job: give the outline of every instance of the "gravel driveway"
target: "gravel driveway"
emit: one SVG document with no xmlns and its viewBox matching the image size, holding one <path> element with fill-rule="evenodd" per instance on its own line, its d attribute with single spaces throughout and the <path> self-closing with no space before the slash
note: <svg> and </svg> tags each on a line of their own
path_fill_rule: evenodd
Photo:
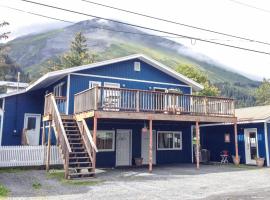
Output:
<svg viewBox="0 0 270 200">
<path fill-rule="evenodd" d="M 44 170 L 29 170 L 16 173 L 0 173 L 0 182 L 10 189 L 10 199 L 92 199 L 96 200 L 103 199 L 115 200 L 126 199 L 179 199 L 183 200 L 188 199 L 208 199 L 212 200 L 217 199 L 231 200 L 236 199 L 269 199 L 270 193 L 270 168 L 258 169 L 254 167 L 243 167 L 237 168 L 233 166 L 220 166 L 206 165 L 202 166 L 200 170 L 196 170 L 194 165 L 176 165 L 170 166 L 155 167 L 152 174 L 148 174 L 146 168 L 104 170 L 100 170 L 95 180 L 100 182 L 93 186 L 63 184 L 59 180 L 48 178 Z M 31 186 L 35 182 L 41 183 L 41 189 L 35 189 Z"/>
</svg>

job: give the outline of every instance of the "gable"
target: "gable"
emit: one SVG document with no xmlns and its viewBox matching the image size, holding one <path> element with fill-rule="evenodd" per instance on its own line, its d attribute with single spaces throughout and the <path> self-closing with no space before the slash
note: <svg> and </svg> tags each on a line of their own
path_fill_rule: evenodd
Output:
<svg viewBox="0 0 270 200">
<path fill-rule="evenodd" d="M 186 85 L 188 85 L 187 84 L 171 76 L 166 73 L 139 59 L 131 59 L 133 60 L 124 61 L 116 63 L 104 65 L 104 66 L 78 71 L 75 73 L 82 74 L 88 74 L 104 76 L 111 77 L 125 78 L 130 79 L 141 80 L 168 83 Z M 140 71 L 135 71 L 134 68 L 134 63 L 139 61 L 140 65 Z"/>
</svg>

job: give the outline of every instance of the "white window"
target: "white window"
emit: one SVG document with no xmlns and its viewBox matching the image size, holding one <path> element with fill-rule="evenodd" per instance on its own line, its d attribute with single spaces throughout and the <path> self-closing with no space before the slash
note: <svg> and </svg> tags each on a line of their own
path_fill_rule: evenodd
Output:
<svg viewBox="0 0 270 200">
<path fill-rule="evenodd" d="M 89 84 L 89 88 L 93 88 L 97 86 L 101 86 L 101 82 L 95 81 L 90 81 Z"/>
<path fill-rule="evenodd" d="M 158 131 L 158 150 L 181 150 L 182 148 L 182 132 L 166 131 Z"/>
<path fill-rule="evenodd" d="M 100 151 L 114 151 L 115 141 L 115 131 L 111 130 L 106 131 L 102 130 L 103 131 L 97 131 L 97 141 L 96 139 L 97 149 Z"/>
<path fill-rule="evenodd" d="M 54 87 L 53 92 L 54 96 L 59 97 L 63 96 L 63 88 L 64 82 L 58 84 Z"/>
<path fill-rule="evenodd" d="M 137 72 L 141 71 L 141 67 L 140 62 L 134 62 L 134 71 L 139 71 Z"/>
</svg>

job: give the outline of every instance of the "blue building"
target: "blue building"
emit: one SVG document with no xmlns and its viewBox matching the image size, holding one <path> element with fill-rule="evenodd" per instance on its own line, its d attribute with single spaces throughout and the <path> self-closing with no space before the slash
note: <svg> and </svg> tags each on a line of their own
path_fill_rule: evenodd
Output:
<svg viewBox="0 0 270 200">
<path fill-rule="evenodd" d="M 238 136 L 237 140 L 238 142 L 238 147 L 241 163 L 245 164 L 252 165 L 256 164 L 256 158 L 265 158 L 265 165 L 269 167 L 269 139 L 268 134 L 270 130 L 270 106 L 257 106 L 255 107 L 243 108 L 235 110 L 235 114 L 238 120 L 237 124 Z M 221 161 L 220 153 L 225 150 L 229 152 L 230 155 L 235 155 L 234 140 L 235 142 L 234 133 L 234 128 L 232 124 L 218 123 L 220 124 L 215 124 L 201 125 L 200 128 L 201 138 L 201 142 L 202 148 L 210 151 L 210 157 L 211 161 Z"/>
<path fill-rule="evenodd" d="M 33 83 L 23 91 L 0 96 L 0 114 L 1 118 L 0 137 L 0 145 L 21 145 L 22 141 L 30 145 L 41 145 L 55 143 L 59 145 L 65 161 L 66 176 L 70 178 L 75 174 L 84 175 L 81 170 L 85 168 L 94 173 L 95 167 L 106 167 L 129 166 L 134 165 L 135 161 L 150 165 L 148 170 L 152 171 L 152 164 L 193 163 L 192 126 L 196 123 L 231 123 L 235 121 L 234 110 L 234 103 L 233 99 L 196 96 L 191 92 L 202 90 L 203 86 L 176 72 L 170 68 L 144 55 L 137 54 L 129 56 L 72 68 L 48 73 Z"/>
</svg>

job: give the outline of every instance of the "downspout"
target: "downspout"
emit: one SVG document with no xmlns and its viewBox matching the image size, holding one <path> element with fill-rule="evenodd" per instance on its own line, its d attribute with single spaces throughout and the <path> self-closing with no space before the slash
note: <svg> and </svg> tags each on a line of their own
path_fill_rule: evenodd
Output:
<svg viewBox="0 0 270 200">
<path fill-rule="evenodd" d="M 267 166 L 269 167 L 269 153 L 268 138 L 268 132 L 267 121 L 265 121 L 264 124 L 265 140 L 265 143 L 266 157 Z"/>
</svg>

